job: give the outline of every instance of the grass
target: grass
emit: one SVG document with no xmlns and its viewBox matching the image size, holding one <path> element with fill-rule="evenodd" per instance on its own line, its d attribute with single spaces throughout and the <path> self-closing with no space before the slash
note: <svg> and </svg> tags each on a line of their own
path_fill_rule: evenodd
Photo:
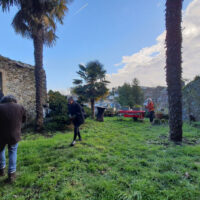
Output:
<svg viewBox="0 0 200 200">
<path fill-rule="evenodd" d="M 62 133 L 57 133 L 52 137 L 47 138 L 39 135 L 27 134 L 20 143 L 18 153 L 18 180 L 12 185 L 8 185 L 3 183 L 4 178 L 0 178 L 0 200 L 34 200 L 38 199 L 45 200 L 200 200 L 200 129 L 184 124 L 184 141 L 182 145 L 175 145 L 168 141 L 168 130 L 167 126 L 151 126 L 147 120 L 143 123 L 138 122 L 134 122 L 130 119 L 120 120 L 116 118 L 106 118 L 104 123 L 99 123 L 94 121 L 88 120 L 82 129 L 83 141 L 72 148 L 68 146 L 72 139 L 72 132 Z"/>
</svg>

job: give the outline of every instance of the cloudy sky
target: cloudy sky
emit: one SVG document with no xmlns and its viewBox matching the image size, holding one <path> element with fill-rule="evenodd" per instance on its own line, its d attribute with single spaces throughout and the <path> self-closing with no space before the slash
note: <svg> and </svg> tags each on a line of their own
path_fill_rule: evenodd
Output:
<svg viewBox="0 0 200 200">
<path fill-rule="evenodd" d="M 165 85 L 165 51 L 164 47 L 165 33 L 165 0 L 102 0 L 75 0 L 69 6 L 69 11 L 65 18 L 63 27 L 59 25 L 57 31 L 58 39 L 56 45 L 52 48 L 44 48 L 44 65 L 47 75 L 47 83 L 48 89 L 58 90 L 67 93 L 69 88 L 73 86 L 72 82 L 77 76 L 78 64 L 98 59 L 104 66 L 107 71 L 107 77 L 111 82 L 110 87 L 122 85 L 125 82 L 131 82 L 136 76 L 140 81 L 141 85 L 150 86 Z M 184 0 L 183 11 L 183 78 L 191 79 L 200 73 L 200 0 Z M 32 40 L 27 40 L 16 34 L 10 24 L 16 12 L 16 8 L 14 8 L 8 13 L 4 13 L 0 12 L 0 23 L 1 27 L 0 38 L 0 55 L 34 65 L 33 48 Z"/>
<path fill-rule="evenodd" d="M 143 48 L 139 51 L 135 53 L 130 56 L 123 56 L 121 63 L 115 65 L 117 66 L 122 64 L 122 68 L 117 71 L 119 72 L 108 75 L 108 77 L 114 87 L 125 82 L 131 82 L 133 77 L 137 77 L 140 81 L 142 85 L 147 86 L 151 86 L 166 85 L 165 76 L 165 68 L 164 70 L 165 62 L 165 37 L 166 33 L 165 31 L 157 37 L 155 45 Z M 200 75 L 200 0 L 193 0 L 187 7 L 187 8 L 183 13 L 183 49 L 183 78 L 186 79 L 192 80 L 196 75 Z"/>
</svg>

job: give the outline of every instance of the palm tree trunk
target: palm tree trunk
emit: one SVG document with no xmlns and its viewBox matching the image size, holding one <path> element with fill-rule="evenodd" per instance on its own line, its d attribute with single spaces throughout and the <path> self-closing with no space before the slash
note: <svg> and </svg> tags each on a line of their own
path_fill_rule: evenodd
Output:
<svg viewBox="0 0 200 200">
<path fill-rule="evenodd" d="M 43 43 L 42 30 L 39 30 L 37 36 L 36 35 L 33 39 L 34 45 L 34 49 L 35 67 L 35 73 L 36 91 L 36 129 L 37 131 L 41 131 L 43 128 L 43 99 L 42 101 L 43 93 L 42 95 L 43 89 Z"/>
<path fill-rule="evenodd" d="M 92 119 L 95 119 L 95 109 L 94 105 L 95 103 L 94 99 L 91 99 L 91 107 L 92 115 Z"/>
<path fill-rule="evenodd" d="M 166 79 L 168 87 L 169 116 L 170 136 L 171 141 L 179 142 L 182 141 L 182 85 L 181 81 L 182 77 L 182 50 L 181 52 L 182 44 L 182 32 L 181 28 L 182 16 L 182 6 L 183 0 L 167 0 L 166 5 L 166 28 L 167 32 L 166 35 L 166 48 L 167 46 L 166 55 Z"/>
</svg>

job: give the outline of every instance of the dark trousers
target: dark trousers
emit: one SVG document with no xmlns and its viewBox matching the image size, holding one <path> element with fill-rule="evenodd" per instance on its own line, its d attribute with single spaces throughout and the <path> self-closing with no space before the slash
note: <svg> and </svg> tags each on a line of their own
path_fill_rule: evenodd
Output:
<svg viewBox="0 0 200 200">
<path fill-rule="evenodd" d="M 154 116 L 154 111 L 150 111 L 150 113 L 149 117 L 151 124 L 153 122 Z"/>
<path fill-rule="evenodd" d="M 75 141 L 78 135 L 79 139 L 81 139 L 80 130 L 79 129 L 79 125 L 74 125 L 74 139 L 73 140 Z"/>
</svg>

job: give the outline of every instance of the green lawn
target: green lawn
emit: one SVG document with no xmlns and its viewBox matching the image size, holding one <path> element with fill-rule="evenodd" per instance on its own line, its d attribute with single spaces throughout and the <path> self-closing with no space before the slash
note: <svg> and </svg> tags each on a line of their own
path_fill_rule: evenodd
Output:
<svg viewBox="0 0 200 200">
<path fill-rule="evenodd" d="M 2 181 L 6 178 L 0 178 L 0 200 L 33 200 L 37 199 L 46 200 L 168 200 L 200 200 L 200 129 L 193 128 L 188 125 L 184 125 L 184 141 L 183 145 L 176 146 L 168 141 L 168 130 L 167 126 L 151 126 L 148 121 L 143 122 L 134 122 L 130 119 L 119 120 L 116 118 L 106 118 L 104 123 L 99 123 L 88 119 L 82 130 L 83 142 L 79 143 L 74 147 L 69 147 L 72 137 L 72 131 L 65 134 L 61 133 L 57 133 L 52 137 L 45 137 L 38 135 L 29 135 L 24 136 L 24 140 L 20 142 L 18 153 L 18 180 L 12 185 L 5 185 Z"/>
</svg>

